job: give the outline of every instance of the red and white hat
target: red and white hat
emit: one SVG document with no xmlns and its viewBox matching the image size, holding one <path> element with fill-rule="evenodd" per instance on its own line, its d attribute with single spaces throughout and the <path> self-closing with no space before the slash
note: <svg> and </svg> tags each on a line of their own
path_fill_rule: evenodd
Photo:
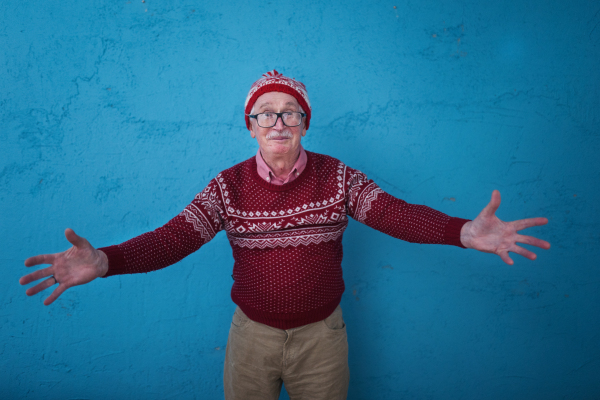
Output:
<svg viewBox="0 0 600 400">
<path fill-rule="evenodd" d="M 270 92 L 282 92 L 292 95 L 298 102 L 306 114 L 305 128 L 308 129 L 311 116 L 311 109 L 305 85 L 295 79 L 286 77 L 275 70 L 262 74 L 264 75 L 253 84 L 247 96 L 245 103 L 245 120 L 248 129 L 251 129 L 250 121 L 248 115 L 251 111 L 254 104 L 261 95 Z"/>
</svg>

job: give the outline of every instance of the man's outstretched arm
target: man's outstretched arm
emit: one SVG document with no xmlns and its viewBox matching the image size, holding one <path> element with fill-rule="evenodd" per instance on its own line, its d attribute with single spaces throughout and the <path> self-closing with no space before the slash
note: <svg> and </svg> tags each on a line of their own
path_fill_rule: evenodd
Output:
<svg viewBox="0 0 600 400">
<path fill-rule="evenodd" d="M 499 219 L 495 214 L 501 202 L 500 192 L 494 189 L 490 202 L 473 221 L 469 221 L 462 227 L 460 239 L 462 243 L 465 247 L 475 249 L 484 252 L 497 254 L 506 263 L 510 265 L 514 264 L 508 253 L 511 252 L 519 254 L 531 260 L 536 260 L 536 254 L 518 245 L 517 243 L 527 244 L 538 247 L 542 249 L 550 249 L 550 243 L 534 237 L 519 234 L 518 232 L 524 229 L 536 226 L 544 225 L 548 223 L 547 218 L 533 218 L 518 220 L 510 222 L 505 222 Z"/>
<path fill-rule="evenodd" d="M 53 302 L 66 290 L 71 287 L 88 283 L 97 278 L 105 275 L 108 270 L 108 258 L 103 252 L 94 248 L 86 239 L 79 236 L 71 229 L 67 228 L 64 235 L 72 245 L 71 249 L 58 253 L 33 256 L 25 260 L 25 266 L 30 267 L 43 264 L 50 264 L 50 267 L 44 268 L 24 276 L 19 281 L 22 286 L 43 278 L 50 277 L 25 291 L 29 297 L 58 283 L 58 287 L 44 301 L 44 305 L 49 305 Z"/>
<path fill-rule="evenodd" d="M 53 292 L 44 302 L 45 306 L 51 304 L 66 290 L 71 287 L 88 283 L 97 278 L 120 274 L 142 273 L 164 268 L 177 262 L 194 252 L 213 238 L 223 227 L 220 214 L 223 207 L 218 196 L 214 179 L 182 212 L 163 226 L 117 245 L 96 249 L 85 239 L 77 235 L 70 229 L 65 230 L 65 237 L 74 246 L 61 253 L 39 255 L 24 260 L 27 267 L 44 264 L 51 265 L 22 277 L 19 282 L 24 285 L 44 278 L 48 278 L 25 291 L 27 295 L 31 296 L 58 283 L 58 287 Z"/>
</svg>

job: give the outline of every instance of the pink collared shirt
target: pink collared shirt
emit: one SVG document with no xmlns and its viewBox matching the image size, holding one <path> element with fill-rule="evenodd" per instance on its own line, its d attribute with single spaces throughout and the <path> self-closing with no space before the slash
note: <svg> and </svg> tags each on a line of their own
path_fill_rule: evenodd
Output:
<svg viewBox="0 0 600 400">
<path fill-rule="evenodd" d="M 266 181 L 272 184 L 278 185 L 282 185 L 291 182 L 298 177 L 302 173 L 306 166 L 307 162 L 307 155 L 301 144 L 300 144 L 300 154 L 291 171 L 285 180 L 276 177 L 268 165 L 267 165 L 262 156 L 259 149 L 256 155 L 256 159 L 257 169 L 258 175 Z"/>
</svg>

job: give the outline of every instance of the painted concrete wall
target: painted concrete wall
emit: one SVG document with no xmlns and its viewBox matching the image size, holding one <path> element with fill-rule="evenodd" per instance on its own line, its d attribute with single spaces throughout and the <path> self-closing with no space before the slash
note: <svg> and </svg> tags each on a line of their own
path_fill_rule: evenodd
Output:
<svg viewBox="0 0 600 400">
<path fill-rule="evenodd" d="M 30 255 L 67 249 L 63 229 L 70 226 L 97 246 L 115 244 L 157 227 L 176 215 L 219 171 L 253 155 L 257 147 L 243 126 L 243 101 L 252 82 L 273 67 L 306 83 L 313 106 L 313 121 L 304 142 L 306 149 L 331 155 L 368 174 L 387 191 L 410 202 L 426 204 L 454 216 L 474 218 L 496 188 L 502 192 L 501 219 L 547 216 L 551 224 L 531 231 L 554 244 L 533 263 L 515 255 L 516 266 L 505 266 L 498 257 L 444 246 L 415 245 L 394 240 L 357 223 L 351 223 L 344 238 L 346 256 L 343 266 L 347 289 L 342 302 L 349 333 L 351 374 L 350 399 L 587 399 L 600 397 L 600 210 L 598 205 L 600 169 L 600 4 L 592 0 L 483 2 L 472 0 L 435 1 L 227 2 L 171 1 L 1 1 L 0 8 L 0 397 L 4 399 L 117 399 L 221 399 L 224 351 L 233 305 L 229 297 L 232 254 L 224 234 L 177 265 L 151 274 L 114 277 L 71 289 L 49 308 L 41 304 L 46 295 L 27 298 L 17 280 L 27 272 L 22 261 Z"/>
</svg>

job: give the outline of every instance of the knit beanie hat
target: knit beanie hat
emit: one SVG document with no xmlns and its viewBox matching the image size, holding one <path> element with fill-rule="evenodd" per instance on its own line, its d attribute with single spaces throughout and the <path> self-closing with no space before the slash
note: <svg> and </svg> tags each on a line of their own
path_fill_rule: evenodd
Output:
<svg viewBox="0 0 600 400">
<path fill-rule="evenodd" d="M 311 110 L 306 88 L 302 83 L 292 78 L 286 77 L 275 70 L 262 74 L 264 75 L 253 84 L 247 96 L 245 103 L 245 120 L 248 129 L 252 129 L 248 115 L 251 111 L 254 104 L 259 97 L 264 94 L 270 92 L 282 92 L 293 96 L 298 102 L 306 114 L 305 128 L 308 129 L 311 116 Z"/>
</svg>

